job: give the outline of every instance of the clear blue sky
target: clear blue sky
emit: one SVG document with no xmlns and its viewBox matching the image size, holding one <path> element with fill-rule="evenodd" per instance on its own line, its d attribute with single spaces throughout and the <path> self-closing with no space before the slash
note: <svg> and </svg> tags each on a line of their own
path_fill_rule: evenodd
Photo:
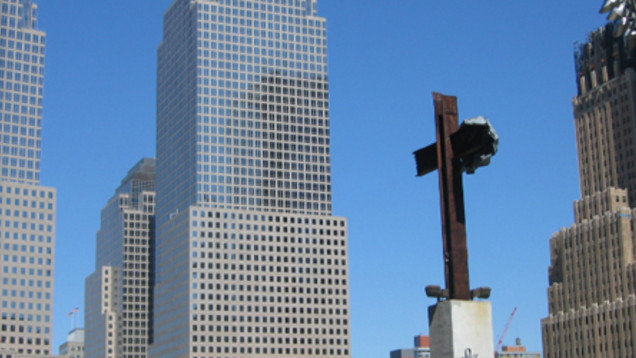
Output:
<svg viewBox="0 0 636 358">
<path fill-rule="evenodd" d="M 541 350 L 540 318 L 547 316 L 547 271 L 549 263 L 549 239 L 554 232 L 573 223 L 572 202 L 580 197 L 571 101 L 575 91 L 572 44 L 605 22 L 599 11 L 601 0 L 474 1 L 470 0 L 319 0 L 319 13 L 328 19 L 331 101 L 334 214 L 349 217 L 353 358 L 387 358 L 390 350 L 411 347 L 413 335 L 428 332 L 426 307 L 434 302 L 423 294 L 425 285 L 443 282 L 437 174 L 417 179 L 411 152 L 435 140 L 431 91 L 458 95 L 461 119 L 483 114 L 491 120 L 501 136 L 500 150 L 489 166 L 464 179 L 472 286 L 492 286 L 495 339 L 501 333 L 514 306 L 520 308 L 505 342 L 511 344 L 520 336 L 531 350 Z M 58 188 L 58 205 L 54 349 L 64 341 L 71 324 L 67 313 L 75 307 L 83 308 L 84 278 L 94 271 L 95 234 L 99 227 L 99 213 L 129 168 L 143 156 L 155 156 L 155 89 L 156 49 L 161 39 L 163 14 L 173 0 L 110 0 L 106 1 L 40 0 L 40 28 L 48 32 L 43 143 L 42 184 Z"/>
</svg>

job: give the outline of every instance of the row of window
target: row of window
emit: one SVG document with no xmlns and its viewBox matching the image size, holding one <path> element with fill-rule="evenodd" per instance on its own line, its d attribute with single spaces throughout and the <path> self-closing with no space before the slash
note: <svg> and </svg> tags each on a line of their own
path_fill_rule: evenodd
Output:
<svg viewBox="0 0 636 358">
<path fill-rule="evenodd" d="M 6 186 L 0 185 L 0 193 L 6 192 L 8 194 L 22 195 L 27 196 L 44 198 L 53 199 L 54 195 L 53 191 L 43 190 L 39 190 L 27 188 L 23 188 L 11 186 Z"/>
<path fill-rule="evenodd" d="M 30 52 L 31 54 L 35 54 L 44 55 L 45 51 L 45 46 L 41 45 L 37 45 L 35 42 L 25 43 L 19 40 L 8 40 L 3 36 L 0 40 L 0 47 L 6 48 L 13 49 L 20 51 Z M 0 25 L 6 25 L 6 17 L 2 16 L 0 19 Z M 40 37 L 41 41 L 44 41 L 44 37 Z M 35 37 L 39 35 L 34 35 Z"/>
<path fill-rule="evenodd" d="M 197 9 L 209 12 L 238 16 L 245 16 L 245 9 L 250 10 L 280 14 L 297 15 L 295 16 L 310 15 L 314 13 L 307 10 L 312 10 L 307 7 L 306 2 L 300 2 L 296 0 L 272 0 L 256 2 L 252 0 L 217 0 L 217 2 L 223 5 L 227 5 L 226 7 L 199 3 Z M 322 23 L 316 20 L 312 20 L 302 22 L 311 26 Z"/>
<path fill-rule="evenodd" d="M 26 44 L 25 45 L 26 52 L 21 51 L 7 50 L 3 48 L 0 48 L 0 58 L 13 60 L 14 59 L 23 63 L 30 63 L 35 66 L 39 65 L 40 66 L 44 66 L 44 56 L 36 54 L 29 53 L 31 49 L 30 45 Z M 6 32 L 5 30 L 1 32 Z"/>
<path fill-rule="evenodd" d="M 42 254 L 46 253 L 48 255 L 52 255 L 52 248 L 50 247 L 43 248 L 41 245 L 22 245 L 14 244 L 12 245 L 6 241 L 4 245 L 4 251 L 8 251 L 12 250 L 16 252 L 21 252 L 25 253 L 28 252 Z"/>
<path fill-rule="evenodd" d="M 52 266 L 52 259 L 48 258 L 44 258 L 39 255 L 22 256 L 18 255 L 11 255 L 5 254 L 2 259 L 6 263 L 12 263 L 17 264 L 17 263 L 33 265 L 39 265 Z M 17 284 L 17 280 L 15 278 L 11 280 L 5 277 L 2 282 L 7 284 L 10 280 L 14 286 Z M 33 288 L 33 280 L 29 280 L 29 286 Z M 37 287 L 41 287 L 41 281 L 37 279 Z M 20 280 L 20 284 L 25 284 L 26 280 Z M 49 287 L 50 282 L 46 282 L 46 287 Z"/>
<path fill-rule="evenodd" d="M 37 119 L 36 117 L 30 116 L 21 116 L 17 114 L 13 113 L 4 113 L 3 117 L 0 114 L 0 119 L 7 123 L 20 124 L 19 128 L 22 128 L 24 126 L 37 126 L 37 129 L 41 128 L 41 119 Z M 3 126 L 3 131 L 6 133 L 13 132 L 13 129 L 10 130 Z"/>
<path fill-rule="evenodd" d="M 49 339 L 47 338 L 41 339 L 43 338 L 36 338 L 34 339 L 30 337 L 14 336 L 10 336 L 12 335 L 6 336 L 2 335 L 0 338 L 0 342 L 11 344 L 18 344 L 22 345 L 25 344 L 29 346 L 38 345 L 49 345 Z"/>
<path fill-rule="evenodd" d="M 205 354 L 206 348 L 208 353 L 242 354 L 257 354 L 288 355 L 305 355 L 321 357 L 332 356 L 349 356 L 349 349 L 331 348 L 278 348 L 258 347 L 232 346 L 233 347 L 209 346 L 203 345 L 201 346 L 192 346 L 192 352 L 195 353 L 200 352 Z M 206 355 L 200 356 L 194 355 L 193 358 L 207 358 L 210 356 Z"/>
<path fill-rule="evenodd" d="M 19 297 L 24 299 L 33 300 L 51 300 L 51 292 L 43 292 L 39 290 L 36 291 L 32 290 L 22 290 L 24 289 L 12 290 L 6 288 L 2 290 L 2 296 L 9 297 Z M 27 320 L 30 321 L 32 320 L 32 315 L 27 315 Z M 19 319 L 24 321 L 24 315 Z"/>
<path fill-rule="evenodd" d="M 337 219 L 312 218 L 301 216 L 260 215 L 256 214 L 244 213 L 209 211 L 200 211 L 195 210 L 191 213 L 195 217 L 199 216 L 203 218 L 207 217 L 226 220 L 242 220 L 258 222 L 282 223 L 285 224 L 287 223 L 303 225 L 337 226 L 341 227 L 345 227 L 345 220 Z M 329 239 L 324 239 L 320 239 L 319 243 L 322 245 L 326 240 L 329 245 Z M 287 242 L 287 238 L 283 238 L 283 242 Z M 280 241 L 279 237 L 276 242 Z"/>
</svg>

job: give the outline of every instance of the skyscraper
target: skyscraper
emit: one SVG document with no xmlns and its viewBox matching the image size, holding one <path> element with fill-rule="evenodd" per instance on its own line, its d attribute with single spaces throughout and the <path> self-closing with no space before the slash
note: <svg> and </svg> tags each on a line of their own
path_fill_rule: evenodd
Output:
<svg viewBox="0 0 636 358">
<path fill-rule="evenodd" d="M 37 6 L 29 0 L 0 0 L 0 213 L 0 357 L 15 357 L 49 355 L 52 351 L 52 319 L 54 278 L 55 220 L 56 191 L 52 188 L 40 186 L 40 159 L 45 46 L 46 33 L 37 29 Z"/>
<path fill-rule="evenodd" d="M 575 55 L 577 76 L 578 94 L 573 100 L 579 164 L 581 192 L 583 197 L 589 196 L 611 187 L 627 189 L 631 205 L 636 205 L 636 153 L 636 142 L 631 139 L 636 130 L 636 89 L 634 71 L 636 67 L 636 57 L 627 53 L 622 40 L 613 38 L 614 25 L 610 24 L 590 34 L 588 42 L 580 45 Z"/>
<path fill-rule="evenodd" d="M 102 211 L 101 220 L 101 227 L 97 234 L 95 272 L 86 279 L 85 309 L 86 313 L 85 325 L 85 358 L 147 358 L 151 327 L 152 291 L 152 256 L 154 239 L 155 179 L 155 159 L 144 158 L 130 170 Z"/>
<path fill-rule="evenodd" d="M 615 39 L 613 35 L 614 25 L 610 24 L 590 34 L 588 42 L 579 46 L 576 53 L 576 68 L 579 92 L 573 99 L 582 199 L 574 203 L 575 224 L 554 234 L 550 241 L 551 263 L 549 270 L 550 285 L 548 289 L 549 316 L 542 320 L 544 358 L 571 357 L 636 357 L 636 326 L 636 267 L 635 252 L 636 234 L 634 230 L 636 217 L 636 153 L 636 93 L 635 54 L 628 54 L 621 38 Z"/>
<path fill-rule="evenodd" d="M 317 0 L 176 0 L 164 15 L 164 38 L 158 50 L 157 123 L 157 238 L 154 334 L 151 357 L 263 357 L 286 356 L 311 357 L 350 357 L 347 219 L 332 216 L 329 102 L 326 31 L 326 20 L 317 14 Z"/>
</svg>

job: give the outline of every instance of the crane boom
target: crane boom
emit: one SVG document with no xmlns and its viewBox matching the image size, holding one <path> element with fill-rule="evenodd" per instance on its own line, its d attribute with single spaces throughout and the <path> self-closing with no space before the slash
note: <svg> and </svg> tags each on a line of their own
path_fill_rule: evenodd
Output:
<svg viewBox="0 0 636 358">
<path fill-rule="evenodd" d="M 495 349 L 495 353 L 500 351 L 501 348 L 506 335 L 515 316 L 517 312 L 518 308 L 516 307 L 515 307 L 512 312 L 500 337 L 498 341 L 497 345 Z"/>
</svg>

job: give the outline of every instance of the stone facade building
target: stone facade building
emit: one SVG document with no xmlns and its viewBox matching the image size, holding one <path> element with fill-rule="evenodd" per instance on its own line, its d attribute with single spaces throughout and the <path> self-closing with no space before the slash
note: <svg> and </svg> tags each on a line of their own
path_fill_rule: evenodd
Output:
<svg viewBox="0 0 636 358">
<path fill-rule="evenodd" d="M 326 20 L 318 15 L 316 0 L 175 0 L 164 16 L 164 38 L 158 49 L 157 122 L 157 227 L 154 335 L 150 351 L 152 357 L 350 357 L 350 330 L 347 219 L 332 215 L 330 131 Z"/>
<path fill-rule="evenodd" d="M 0 264 L 0 358 L 47 356 L 52 355 L 53 307 L 55 248 L 56 189 L 40 185 L 40 157 L 41 152 L 44 68 L 46 34 L 37 27 L 37 5 L 28 0 L 0 0 Z"/>
<path fill-rule="evenodd" d="M 96 257 L 96 271 L 86 279 L 85 310 L 85 358 L 147 358 L 151 330 L 153 262 L 155 190 L 155 160 L 146 158 L 137 163 L 128 173 L 114 195 L 102 211 L 101 220 L 101 227 L 97 234 Z"/>
<path fill-rule="evenodd" d="M 66 341 L 59 348 L 59 358 L 84 358 L 84 329 L 80 328 L 75 328 L 70 332 Z"/>
<path fill-rule="evenodd" d="M 548 294 L 549 316 L 542 320 L 544 358 L 588 357 L 627 358 L 636 356 L 636 327 L 632 327 L 636 319 L 636 264 L 634 257 L 636 211 L 632 208 L 636 203 L 636 76 L 634 70 L 634 56 L 628 56 L 621 39 L 614 39 L 611 24 L 592 33 L 587 43 L 580 45 L 575 58 L 578 82 L 578 95 L 573 99 L 582 199 L 575 203 L 575 224 L 554 234 L 550 241 L 551 259 Z"/>
</svg>

